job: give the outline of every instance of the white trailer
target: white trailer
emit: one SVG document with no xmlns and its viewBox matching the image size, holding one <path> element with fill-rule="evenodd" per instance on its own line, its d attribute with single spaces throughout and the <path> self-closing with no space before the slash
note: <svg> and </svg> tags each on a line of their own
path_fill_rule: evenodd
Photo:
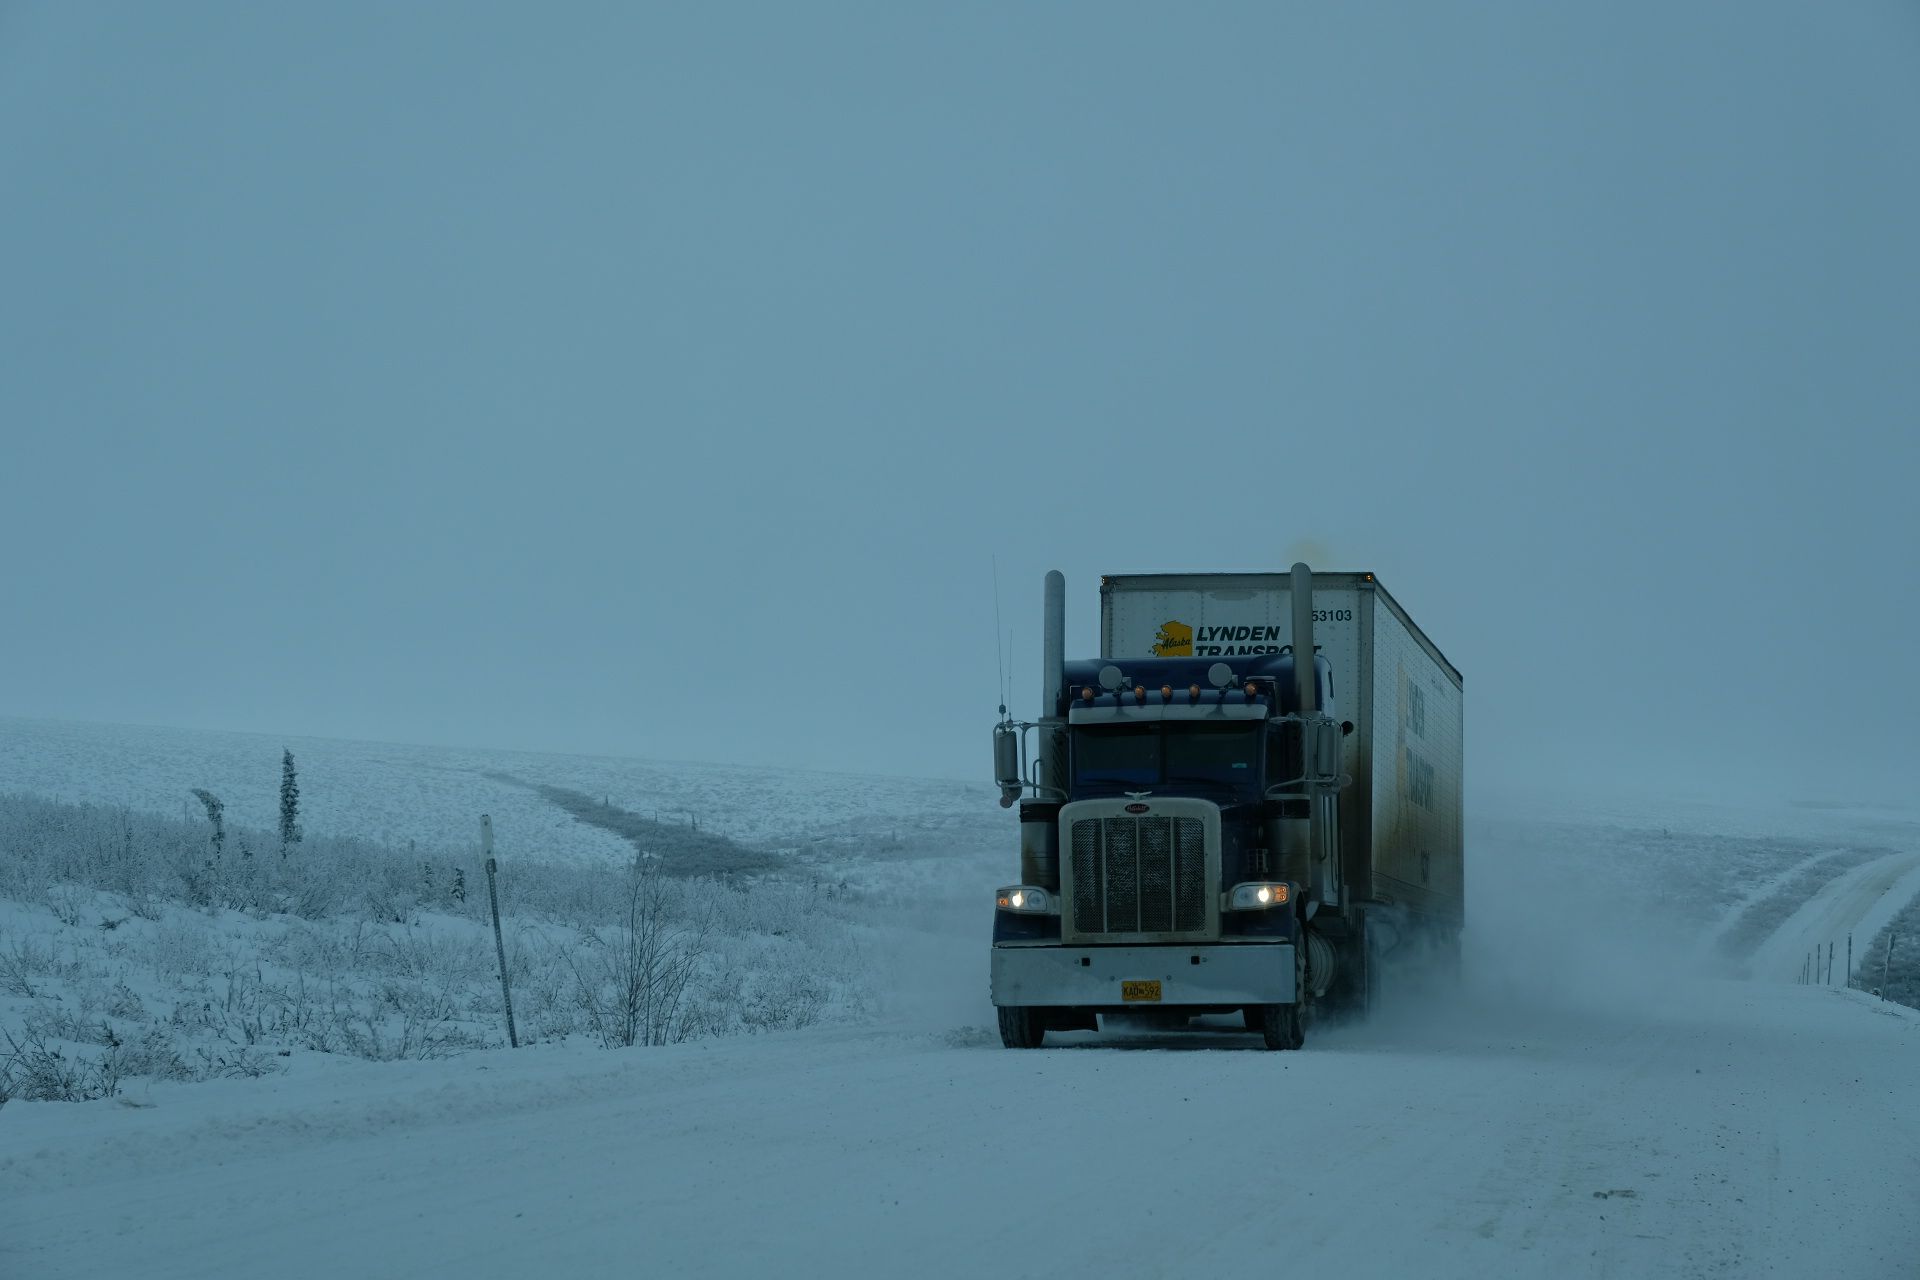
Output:
<svg viewBox="0 0 1920 1280">
<path fill-rule="evenodd" d="M 1314 572 L 1311 642 L 1330 665 L 1336 705 L 1356 728 L 1344 740 L 1342 772 L 1353 780 L 1339 794 L 1341 879 L 1347 901 L 1398 906 L 1446 933 L 1457 934 L 1464 923 L 1463 677 L 1370 572 Z M 1283 573 L 1107 575 L 1101 585 L 1101 656 L 1107 659 L 1188 656 L 1226 660 L 1292 646 L 1291 575 Z"/>
</svg>

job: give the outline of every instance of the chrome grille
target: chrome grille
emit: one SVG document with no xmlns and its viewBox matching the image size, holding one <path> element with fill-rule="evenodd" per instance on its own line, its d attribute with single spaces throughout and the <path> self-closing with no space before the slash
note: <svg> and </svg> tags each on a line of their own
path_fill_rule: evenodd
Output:
<svg viewBox="0 0 1920 1280">
<path fill-rule="evenodd" d="M 1074 918 L 1082 929 L 1096 927 L 1104 918 L 1105 902 L 1101 872 L 1101 821 L 1097 819 L 1076 821 L 1072 827 L 1071 854 L 1071 869 L 1073 888 L 1072 903 Z"/>
<path fill-rule="evenodd" d="M 1072 823 L 1071 839 L 1072 905 L 1077 932 L 1104 935 L 1193 933 L 1205 930 L 1207 886 L 1204 825 L 1200 818 L 1129 817 L 1085 818 Z"/>
<path fill-rule="evenodd" d="M 1176 898 L 1175 929 L 1182 932 L 1199 930 L 1205 927 L 1207 916 L 1207 894 L 1211 891 L 1207 873 L 1205 830 L 1203 822 L 1193 819 L 1181 819 L 1175 823 L 1175 876 L 1174 883 Z"/>
<path fill-rule="evenodd" d="M 1166 932 L 1170 930 L 1173 912 L 1173 871 L 1171 855 L 1171 819 L 1141 819 L 1137 824 L 1139 880 L 1138 891 L 1139 929 L 1144 932 Z"/>
</svg>

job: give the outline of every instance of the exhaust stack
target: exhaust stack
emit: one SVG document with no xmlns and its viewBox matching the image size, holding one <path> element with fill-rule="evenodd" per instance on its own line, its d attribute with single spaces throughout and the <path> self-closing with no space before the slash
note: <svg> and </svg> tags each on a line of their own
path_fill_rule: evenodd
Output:
<svg viewBox="0 0 1920 1280">
<path fill-rule="evenodd" d="M 1038 781 L 1044 798 L 1062 798 L 1066 791 L 1065 777 L 1064 722 L 1060 714 L 1059 703 L 1064 691 L 1065 619 L 1065 582 L 1063 574 L 1056 570 L 1046 574 L 1044 590 L 1044 622 L 1042 652 L 1041 713 L 1039 718 Z"/>
<path fill-rule="evenodd" d="M 1292 646 L 1300 725 L 1302 773 L 1312 770 L 1316 725 L 1312 719 L 1320 710 L 1317 697 L 1317 667 L 1313 633 L 1313 598 L 1312 575 L 1309 565 L 1297 561 L 1291 568 L 1290 602 L 1292 611 Z M 1333 902 L 1335 895 L 1331 863 L 1332 837 L 1330 806 L 1326 792 L 1309 784 L 1310 821 L 1308 834 L 1310 907 Z"/>
<path fill-rule="evenodd" d="M 1319 710 L 1317 702 L 1315 650 L 1313 638 L 1313 595 L 1311 570 L 1304 562 L 1296 562 L 1291 569 L 1292 645 L 1294 658 L 1296 690 L 1300 716 L 1309 717 Z"/>
</svg>

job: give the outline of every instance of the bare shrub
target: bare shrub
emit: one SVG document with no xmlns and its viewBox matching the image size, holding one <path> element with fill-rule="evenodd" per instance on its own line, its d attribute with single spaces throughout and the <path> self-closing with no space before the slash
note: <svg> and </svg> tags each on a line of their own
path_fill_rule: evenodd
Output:
<svg viewBox="0 0 1920 1280">
<path fill-rule="evenodd" d="M 41 992 L 35 980 L 39 975 L 49 972 L 54 966 L 51 948 L 43 944 L 36 946 L 31 938 L 22 937 L 0 947 L 0 993 L 27 999 L 37 998 Z"/>
<path fill-rule="evenodd" d="M 688 1026 L 681 1016 L 684 998 L 706 952 L 712 928 L 709 912 L 681 913 L 674 887 L 658 874 L 636 867 L 628 879 L 621 918 L 611 927 L 582 931 L 583 947 L 562 953 L 576 980 L 580 1003 L 590 1029 L 607 1047 L 666 1044 L 685 1038 Z"/>
<path fill-rule="evenodd" d="M 163 923 L 153 931 L 145 946 L 147 964 L 157 978 L 180 977 L 205 974 L 212 971 L 216 959 L 214 947 L 205 930 L 182 919 Z"/>
<path fill-rule="evenodd" d="M 122 1080 L 132 1077 L 166 1080 L 188 1081 L 203 1077 L 181 1055 L 166 1032 L 161 1027 L 148 1027 L 129 1037 L 115 1037 L 108 1045 L 108 1052 L 101 1060 L 101 1072 L 113 1081 L 115 1092 Z"/>
<path fill-rule="evenodd" d="M 122 981 L 116 981 L 106 1001 L 106 1012 L 112 1017 L 138 1022 L 146 1022 L 149 1016 L 141 997 Z"/>
<path fill-rule="evenodd" d="M 77 927 L 83 913 L 91 903 L 93 895 L 75 886 L 63 884 L 48 887 L 41 898 L 60 923 L 69 927 Z"/>
<path fill-rule="evenodd" d="M 229 1078 L 256 1078 L 285 1071 L 285 1063 L 283 1058 L 249 1047 L 227 1048 L 198 1047 L 194 1052 L 198 1064 L 194 1069 L 196 1077 L 202 1079 Z"/>
<path fill-rule="evenodd" d="M 748 1029 L 756 1032 L 804 1028 L 817 1022 L 830 994 L 821 982 L 807 974 L 788 970 L 771 974 L 756 986 L 741 1009 L 741 1020 Z"/>
<path fill-rule="evenodd" d="M 534 930 L 525 928 L 517 932 L 508 956 L 517 1013 L 523 1041 L 558 1041 L 580 1030 L 580 1003 L 576 997 L 577 981 L 564 956 L 568 947 L 552 944 Z M 490 1013 L 492 1006 L 492 991 L 486 997 Z"/>
<path fill-rule="evenodd" d="M 722 959 L 717 966 L 710 965 L 708 972 L 695 990 L 689 994 L 682 1013 L 680 1031 L 682 1040 L 733 1035 L 742 1029 L 741 1012 L 746 1006 L 745 981 L 739 969 Z"/>
<path fill-rule="evenodd" d="M 18 1035 L 0 1027 L 0 1100 L 15 1098 L 32 1101 L 86 1101 L 117 1094 L 121 1075 L 105 1055 L 97 1059 L 63 1051 L 57 1042 L 50 1042 L 44 1034 L 25 1029 Z"/>
<path fill-rule="evenodd" d="M 88 966 L 69 948 L 64 951 L 49 938 L 21 935 L 0 946 L 0 991 L 29 998 L 45 997 L 52 985 L 86 980 L 91 972 Z"/>
<path fill-rule="evenodd" d="M 356 1056 L 376 1061 L 446 1058 L 465 1050 L 488 1047 L 487 1037 L 440 1014 L 436 1008 L 404 999 L 398 1008 L 389 1011 L 366 1007 L 354 1008 L 350 1016 L 339 1020 L 335 1029 L 341 1038 L 341 1049 Z"/>
<path fill-rule="evenodd" d="M 43 1002 L 28 1011 L 23 1021 L 23 1030 L 29 1035 L 42 1040 L 54 1040 L 93 1045 L 109 1045 L 118 1040 L 113 1028 L 103 1020 L 93 1022 L 89 1016 L 68 1008 L 64 1004 Z"/>
<path fill-rule="evenodd" d="M 125 908 L 132 916 L 150 922 L 158 922 L 164 913 L 164 902 L 150 891 L 143 889 L 126 892 L 121 899 Z"/>
</svg>

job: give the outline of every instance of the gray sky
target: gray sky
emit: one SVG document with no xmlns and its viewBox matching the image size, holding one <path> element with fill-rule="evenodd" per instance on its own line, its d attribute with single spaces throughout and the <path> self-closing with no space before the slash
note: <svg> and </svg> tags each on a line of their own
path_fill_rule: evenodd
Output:
<svg viewBox="0 0 1920 1280">
<path fill-rule="evenodd" d="M 1471 786 L 1569 784 L 1915 798 L 1915 483 L 1920 461 L 1920 9 L 1910 4 L 1027 6 L 0 5 L 0 713 L 983 777 L 995 697 L 992 556 L 1030 714 L 1043 570 L 1068 573 L 1071 649 L 1093 653 L 1099 572 L 1315 566 L 1374 569 L 1467 675 Z"/>
</svg>

